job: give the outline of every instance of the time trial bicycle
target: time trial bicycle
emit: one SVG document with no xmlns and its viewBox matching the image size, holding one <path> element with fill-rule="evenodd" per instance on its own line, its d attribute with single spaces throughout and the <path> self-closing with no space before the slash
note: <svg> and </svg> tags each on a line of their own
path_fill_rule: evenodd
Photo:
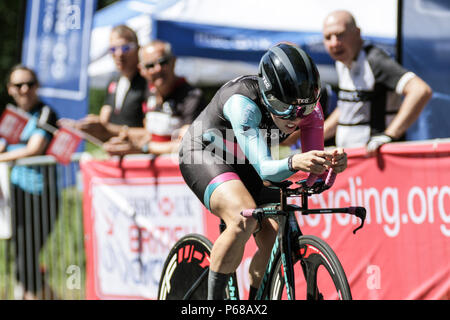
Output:
<svg viewBox="0 0 450 320">
<path fill-rule="evenodd" d="M 272 218 L 278 222 L 278 232 L 266 270 L 256 296 L 256 300 L 273 299 L 297 299 L 296 279 L 301 278 L 306 282 L 306 292 L 302 292 L 304 298 L 310 300 L 337 299 L 342 300 L 352 300 L 352 294 L 343 268 L 335 253 L 325 241 L 313 235 L 302 235 L 296 216 L 297 211 L 303 215 L 318 214 L 347 213 L 361 218 L 361 224 L 353 232 L 363 228 L 366 215 L 366 208 L 360 207 L 308 209 L 308 198 L 314 194 L 318 194 L 328 189 L 333 185 L 336 175 L 330 170 L 326 180 L 322 180 L 312 175 L 307 179 L 295 182 L 287 181 L 276 183 L 271 182 L 271 187 L 280 189 L 280 201 L 260 208 L 245 210 L 240 213 L 244 216 L 258 219 L 260 227 L 262 219 Z M 212 246 L 212 242 L 204 236 L 197 234 L 189 234 L 179 240 L 170 251 L 164 265 L 160 279 L 158 296 L 159 300 L 205 300 L 207 296 L 207 283 Z M 230 278 L 226 290 L 226 295 L 229 300 L 238 300 L 239 292 L 235 272 Z M 301 196 L 301 206 L 286 203 L 288 198 Z M 221 232 L 225 227 L 223 221 L 221 221 Z"/>
</svg>

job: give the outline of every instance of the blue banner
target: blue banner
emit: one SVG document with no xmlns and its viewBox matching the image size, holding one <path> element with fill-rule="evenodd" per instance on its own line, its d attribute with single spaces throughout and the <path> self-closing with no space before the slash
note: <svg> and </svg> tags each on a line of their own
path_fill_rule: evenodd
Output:
<svg viewBox="0 0 450 320">
<path fill-rule="evenodd" d="M 25 65 L 35 70 L 38 75 L 41 86 L 39 92 L 41 99 L 55 110 L 60 117 L 79 119 L 87 115 L 88 105 L 88 73 L 90 38 L 94 13 L 97 5 L 97 0 L 29 0 L 27 4 L 27 8 L 23 44 L 22 60 Z"/>
<path fill-rule="evenodd" d="M 450 63 L 450 2 L 446 0 L 419 0 L 415 1 L 404 1 L 402 30 L 403 64 L 406 68 L 414 72 L 430 85 L 433 90 L 433 96 L 414 125 L 408 130 L 407 135 L 408 140 L 419 140 L 450 137 L 450 118 L 449 114 L 450 102 L 450 83 L 449 79 Z"/>
<path fill-rule="evenodd" d="M 257 64 L 264 53 L 273 45 L 287 39 L 291 42 L 298 44 L 303 49 L 312 57 L 317 64 L 328 65 L 334 65 L 334 62 L 326 51 L 323 42 L 323 36 L 321 31 L 313 32 L 285 31 L 256 29 L 252 29 L 237 27 L 221 26 L 159 19 L 156 14 L 153 21 L 153 38 L 161 39 L 171 43 L 174 53 L 178 56 L 185 56 L 211 58 L 226 60 L 243 61 Z M 373 42 L 393 55 L 395 51 L 395 38 L 371 37 L 364 37 L 364 39 Z"/>
</svg>

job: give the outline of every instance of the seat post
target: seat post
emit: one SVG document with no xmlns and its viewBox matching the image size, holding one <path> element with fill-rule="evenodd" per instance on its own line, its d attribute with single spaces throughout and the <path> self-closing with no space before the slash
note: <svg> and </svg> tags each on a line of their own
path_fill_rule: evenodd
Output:
<svg viewBox="0 0 450 320">
<path fill-rule="evenodd" d="M 280 190 L 280 210 L 283 211 L 284 211 L 287 204 L 287 198 L 286 189 L 283 187 L 281 187 Z"/>
</svg>

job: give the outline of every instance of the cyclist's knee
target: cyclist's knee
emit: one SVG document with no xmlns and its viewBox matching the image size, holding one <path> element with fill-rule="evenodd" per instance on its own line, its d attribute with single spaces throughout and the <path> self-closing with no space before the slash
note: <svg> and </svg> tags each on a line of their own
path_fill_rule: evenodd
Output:
<svg viewBox="0 0 450 320">
<path fill-rule="evenodd" d="M 234 216 L 226 222 L 227 224 L 227 229 L 229 228 L 232 233 L 238 238 L 244 238 L 248 240 L 254 231 L 255 231 L 257 223 L 255 219 L 251 218 L 246 218 L 242 216 L 240 214 Z"/>
<path fill-rule="evenodd" d="M 217 216 L 225 221 L 228 232 L 233 232 L 237 237 L 245 236 L 250 237 L 252 233 L 256 230 L 257 222 L 254 218 L 247 218 L 243 217 L 240 213 L 245 210 L 251 208 L 255 208 L 256 204 L 254 203 L 253 199 L 242 199 L 236 198 L 234 199 L 230 199 L 230 201 L 224 201 L 216 202 L 212 212 Z"/>
</svg>

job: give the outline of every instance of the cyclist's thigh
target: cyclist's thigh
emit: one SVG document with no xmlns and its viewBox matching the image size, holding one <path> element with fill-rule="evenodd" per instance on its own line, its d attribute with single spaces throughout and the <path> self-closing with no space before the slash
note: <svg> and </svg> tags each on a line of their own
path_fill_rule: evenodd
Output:
<svg viewBox="0 0 450 320">
<path fill-rule="evenodd" d="M 204 205 L 209 210 L 223 220 L 228 224 L 239 217 L 242 210 L 256 207 L 254 196 L 257 195 L 261 187 L 262 183 L 258 176 L 251 173 L 255 169 L 250 165 L 233 165 L 220 158 L 216 158 L 214 163 L 200 161 L 205 157 L 204 150 L 189 150 L 184 152 L 180 160 L 180 170 L 187 184 L 193 191 Z"/>
<path fill-rule="evenodd" d="M 211 212 L 218 216 L 220 218 L 224 220 L 227 225 L 231 223 L 246 223 L 246 219 L 241 216 L 240 212 L 246 209 L 256 208 L 256 204 L 253 198 L 244 185 L 241 180 L 230 180 L 219 184 L 210 197 L 211 208 Z M 254 224 L 252 220 L 251 224 L 253 228 Z"/>
<path fill-rule="evenodd" d="M 188 150 L 183 152 L 180 159 L 180 170 L 185 182 L 207 209 L 210 210 L 209 201 L 210 195 L 215 187 L 222 181 L 225 181 L 233 179 L 239 179 L 236 175 L 232 166 L 227 164 L 222 159 L 217 158 L 216 163 L 210 163 L 202 161 L 205 151 L 200 149 L 201 150 Z"/>
</svg>

